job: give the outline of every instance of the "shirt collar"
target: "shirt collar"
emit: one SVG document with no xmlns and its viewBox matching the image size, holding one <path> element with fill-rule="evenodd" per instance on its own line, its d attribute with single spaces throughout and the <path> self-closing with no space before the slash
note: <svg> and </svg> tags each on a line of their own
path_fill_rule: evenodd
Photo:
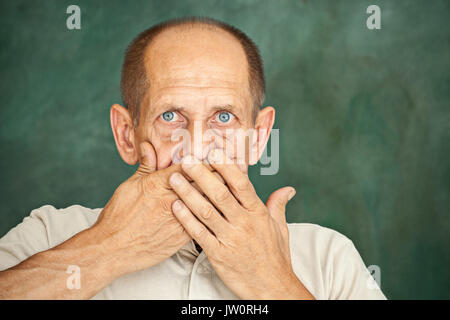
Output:
<svg viewBox="0 0 450 320">
<path fill-rule="evenodd" d="M 197 263 L 201 264 L 207 268 L 207 269 L 212 270 L 212 266 L 210 266 L 210 264 L 204 251 L 203 249 L 200 253 L 197 249 L 195 245 L 194 240 L 191 240 L 176 253 L 178 255 L 188 256 L 191 257 L 192 261 L 197 261 Z"/>
<path fill-rule="evenodd" d="M 196 257 L 197 257 L 202 253 L 198 251 L 195 245 L 194 240 L 190 240 L 187 244 L 180 249 L 179 252 L 187 253 L 192 255 Z"/>
</svg>

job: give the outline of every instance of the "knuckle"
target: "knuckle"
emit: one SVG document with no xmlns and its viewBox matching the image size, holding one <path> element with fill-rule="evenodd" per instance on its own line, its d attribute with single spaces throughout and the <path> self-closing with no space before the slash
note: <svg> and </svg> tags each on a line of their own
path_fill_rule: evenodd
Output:
<svg viewBox="0 0 450 320">
<path fill-rule="evenodd" d="M 143 185 L 144 191 L 150 192 L 156 189 L 157 189 L 157 184 L 154 178 L 149 176 L 148 176 L 143 178 Z"/>
<path fill-rule="evenodd" d="M 209 204 L 205 204 L 201 209 L 201 214 L 203 218 L 208 219 L 212 217 L 215 212 L 215 209 Z"/>
<path fill-rule="evenodd" d="M 197 238 L 201 238 L 205 236 L 207 231 L 205 227 L 203 226 L 202 226 L 198 228 L 192 233 L 194 233 L 194 237 Z"/>
<path fill-rule="evenodd" d="M 229 201 L 230 197 L 230 192 L 225 188 L 220 188 L 214 196 L 214 199 L 215 201 L 220 203 Z"/>
<path fill-rule="evenodd" d="M 241 191 L 245 191 L 249 189 L 250 187 L 250 183 L 248 179 L 249 178 L 242 177 L 244 178 L 239 178 L 236 182 L 236 189 L 238 192 Z"/>
<path fill-rule="evenodd" d="M 253 224 L 249 223 L 246 223 L 241 225 L 241 228 L 245 234 L 251 234 L 253 232 L 254 228 L 253 229 Z"/>
<path fill-rule="evenodd" d="M 240 227 L 239 230 L 234 230 L 238 232 L 230 233 L 227 238 L 227 242 L 228 246 L 234 247 L 240 244 L 241 242 L 242 237 L 241 234 L 242 230 Z"/>
<path fill-rule="evenodd" d="M 241 215 L 239 218 L 234 221 L 235 226 L 235 231 L 239 232 L 244 231 L 245 231 L 247 227 L 250 223 L 250 222 L 247 215 Z"/>
<path fill-rule="evenodd" d="M 277 200 L 275 203 L 275 207 L 279 210 L 283 210 L 286 206 L 286 203 L 285 202 L 281 200 Z"/>
<path fill-rule="evenodd" d="M 159 206 L 161 209 L 162 214 L 167 215 L 171 215 L 172 213 L 172 201 L 170 201 L 167 199 L 166 199 L 162 198 L 164 199 L 159 199 Z"/>
<path fill-rule="evenodd" d="M 259 198 L 256 197 L 249 200 L 249 204 L 248 205 L 250 209 L 249 210 L 254 213 L 258 213 L 262 215 L 262 216 L 266 216 L 267 215 L 267 211 L 265 206 Z"/>
</svg>

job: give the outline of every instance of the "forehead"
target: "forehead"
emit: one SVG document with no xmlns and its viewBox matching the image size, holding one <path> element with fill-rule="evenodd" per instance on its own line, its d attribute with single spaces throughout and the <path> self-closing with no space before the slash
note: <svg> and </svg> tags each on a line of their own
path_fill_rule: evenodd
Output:
<svg viewBox="0 0 450 320">
<path fill-rule="evenodd" d="M 144 62 L 150 84 L 148 95 L 151 101 L 160 100 L 166 102 L 177 97 L 189 96 L 193 99 L 197 96 L 208 101 L 223 100 L 228 96 L 233 99 L 242 100 L 250 100 L 247 58 L 241 44 L 232 36 L 223 30 L 200 27 L 194 27 L 184 28 L 176 27 L 159 34 L 146 49 Z M 251 103 L 241 103 L 250 108 Z"/>
</svg>

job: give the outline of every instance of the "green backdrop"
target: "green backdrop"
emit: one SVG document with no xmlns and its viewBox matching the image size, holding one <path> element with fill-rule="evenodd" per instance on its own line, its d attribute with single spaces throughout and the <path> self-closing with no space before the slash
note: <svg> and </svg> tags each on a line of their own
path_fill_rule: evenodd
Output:
<svg viewBox="0 0 450 320">
<path fill-rule="evenodd" d="M 267 82 L 267 98 L 265 104 L 275 106 L 277 111 L 276 128 L 280 129 L 280 172 L 273 176 L 260 176 L 258 167 L 249 172 L 263 200 L 275 189 L 285 185 L 294 185 L 299 192 L 288 207 L 288 221 L 316 223 L 337 230 L 352 239 L 367 265 L 375 264 L 381 267 L 381 286 L 388 298 L 450 298 L 449 250 L 450 164 L 449 138 L 450 126 L 450 91 L 449 54 L 450 50 L 449 1 L 334 1 L 80 1 L 15 1 L 0 2 L 0 63 L 1 73 L 0 142 L 1 152 L 0 232 L 1 236 L 36 208 L 49 203 L 60 208 L 75 204 L 102 208 L 118 185 L 136 170 L 122 162 L 116 150 L 109 124 L 109 107 L 120 100 L 119 86 L 121 65 L 125 47 L 137 33 L 164 19 L 188 15 L 204 15 L 223 20 L 242 29 L 250 35 L 260 47 L 264 59 Z M 81 30 L 68 30 L 66 9 L 72 3 L 81 7 Z M 381 7 L 381 30 L 368 30 L 366 9 L 372 3 Z"/>
</svg>

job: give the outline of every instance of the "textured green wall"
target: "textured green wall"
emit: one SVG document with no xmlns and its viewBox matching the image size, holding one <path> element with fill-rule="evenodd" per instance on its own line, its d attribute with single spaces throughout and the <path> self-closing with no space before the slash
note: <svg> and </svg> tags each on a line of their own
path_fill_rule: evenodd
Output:
<svg viewBox="0 0 450 320">
<path fill-rule="evenodd" d="M 121 63 L 125 47 L 138 32 L 164 19 L 188 15 L 205 15 L 226 21 L 246 31 L 260 47 L 265 63 L 267 82 L 267 103 L 277 108 L 276 128 L 280 128 L 280 170 L 277 176 L 259 176 L 257 168 L 250 171 L 260 196 L 265 199 L 272 190 L 287 184 L 296 186 L 298 193 L 288 208 L 288 221 L 293 222 L 312 222 L 338 230 L 353 240 L 367 265 L 376 264 L 381 267 L 382 287 L 389 298 L 450 298 L 449 249 L 450 168 L 449 131 L 450 83 L 449 61 L 450 44 L 450 1 L 334 1 L 42 1 L 3 1 L 0 5 L 0 95 L 2 103 L 0 109 L 0 235 L 4 234 L 23 219 L 34 208 L 47 204 L 62 207 L 79 204 L 89 207 L 102 207 L 120 182 L 126 179 L 136 169 L 123 163 L 116 152 L 109 124 L 109 106 L 120 101 L 119 83 Z M 366 9 L 369 4 L 379 4 L 382 14 L 382 30 L 371 31 L 366 28 Z M 66 27 L 66 7 L 74 3 L 82 7 L 81 30 L 69 31 Z"/>
</svg>

